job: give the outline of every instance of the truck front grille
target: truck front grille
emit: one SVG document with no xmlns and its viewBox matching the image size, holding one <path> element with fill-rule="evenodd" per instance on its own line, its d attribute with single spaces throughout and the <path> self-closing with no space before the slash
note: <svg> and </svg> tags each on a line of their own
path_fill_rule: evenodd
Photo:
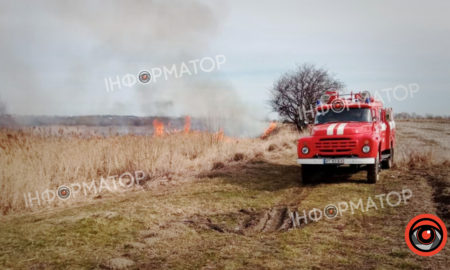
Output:
<svg viewBox="0 0 450 270">
<path fill-rule="evenodd" d="M 321 139 L 317 142 L 315 144 L 316 149 L 319 151 L 319 154 L 348 154 L 352 152 L 356 147 L 357 143 L 356 140 L 352 140 L 349 138 L 329 138 L 324 139 Z"/>
</svg>

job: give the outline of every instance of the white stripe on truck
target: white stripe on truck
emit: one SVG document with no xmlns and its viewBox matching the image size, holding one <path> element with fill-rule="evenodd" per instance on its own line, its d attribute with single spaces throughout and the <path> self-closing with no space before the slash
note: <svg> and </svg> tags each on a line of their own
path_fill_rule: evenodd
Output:
<svg viewBox="0 0 450 270">
<path fill-rule="evenodd" d="M 337 124 L 338 123 L 335 123 L 331 124 L 329 127 L 328 125 L 327 131 L 327 135 L 333 135 L 333 133 L 334 129 Z"/>
<path fill-rule="evenodd" d="M 337 135 L 343 135 L 344 133 L 344 129 L 347 123 L 342 123 L 342 125 L 341 123 L 337 129 Z"/>
</svg>

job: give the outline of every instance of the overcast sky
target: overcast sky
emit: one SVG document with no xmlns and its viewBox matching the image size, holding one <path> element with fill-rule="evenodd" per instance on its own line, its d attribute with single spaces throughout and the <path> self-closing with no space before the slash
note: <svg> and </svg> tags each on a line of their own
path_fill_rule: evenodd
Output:
<svg viewBox="0 0 450 270">
<path fill-rule="evenodd" d="M 396 111 L 449 115 L 450 81 L 450 1 L 267 1 L 167 1 L 0 1 L 0 98 L 6 105 L 9 113 L 18 114 L 78 115 L 85 114 L 182 115 L 203 115 L 217 109 L 227 114 L 227 109 L 260 117 L 269 117 L 268 91 L 282 74 L 295 68 L 297 64 L 309 63 L 328 69 L 336 78 L 344 82 L 348 91 L 367 90 L 380 92 L 387 103 Z M 138 84 L 111 92 L 106 92 L 105 79 L 159 67 L 177 65 L 187 61 L 215 55 L 224 55 L 227 59 L 220 69 L 142 85 Z M 384 89 L 398 89 L 398 96 L 404 97 L 403 88 L 411 85 L 420 91 L 404 100 L 388 102 L 388 97 Z"/>
</svg>

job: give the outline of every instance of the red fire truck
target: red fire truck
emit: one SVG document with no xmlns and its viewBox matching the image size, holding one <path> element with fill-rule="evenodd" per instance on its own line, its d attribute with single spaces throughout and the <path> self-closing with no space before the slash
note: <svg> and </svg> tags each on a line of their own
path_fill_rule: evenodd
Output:
<svg viewBox="0 0 450 270">
<path fill-rule="evenodd" d="M 327 169 L 347 165 L 357 168 L 365 168 L 367 172 L 367 183 L 377 183 L 380 167 L 388 169 L 393 166 L 395 141 L 395 124 L 391 108 L 384 108 L 382 103 L 373 97 L 366 91 L 342 95 L 334 91 L 328 91 L 319 100 L 315 109 L 314 123 L 311 127 L 311 135 L 298 140 L 298 162 L 301 166 L 302 172 L 302 182 L 307 183 L 313 181 L 318 172 L 328 171 Z"/>
</svg>

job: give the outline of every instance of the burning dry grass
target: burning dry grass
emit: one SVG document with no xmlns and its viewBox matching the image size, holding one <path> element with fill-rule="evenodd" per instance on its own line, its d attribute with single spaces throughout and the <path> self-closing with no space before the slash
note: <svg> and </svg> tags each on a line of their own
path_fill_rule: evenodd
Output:
<svg viewBox="0 0 450 270">
<path fill-rule="evenodd" d="M 37 191 L 41 193 L 47 189 L 55 190 L 61 185 L 86 182 L 121 174 L 126 172 L 143 171 L 148 175 L 148 180 L 160 178 L 173 179 L 187 177 L 216 168 L 220 163 L 222 167 L 230 163 L 243 162 L 253 159 L 260 159 L 265 155 L 261 152 L 270 145 L 280 145 L 289 141 L 293 146 L 298 134 L 295 130 L 285 127 L 276 135 L 263 140 L 258 138 L 238 139 L 226 137 L 220 132 L 214 133 L 190 131 L 186 125 L 183 132 L 164 134 L 164 130 L 158 131 L 157 136 L 137 136 L 133 135 L 102 137 L 85 137 L 74 135 L 67 135 L 61 136 L 64 132 L 55 136 L 43 136 L 24 131 L 0 130 L 0 160 L 1 172 L 0 209 L 3 214 L 19 211 L 26 209 L 24 194 Z M 56 199 L 51 206 L 64 203 Z"/>
<path fill-rule="evenodd" d="M 272 123 L 261 138 L 245 138 L 237 139 L 224 136 L 222 131 L 214 133 L 191 131 L 188 117 L 183 130 L 172 132 L 164 131 L 163 127 L 158 130 L 158 122 L 155 126 L 156 136 L 117 135 L 106 137 L 81 135 L 73 132 L 66 132 L 63 128 L 56 134 L 52 135 L 44 131 L 40 133 L 35 130 L 0 130 L 0 165 L 1 169 L 0 213 L 4 214 L 37 208 L 26 208 L 24 195 L 30 192 L 33 196 L 37 190 L 40 194 L 47 189 L 56 190 L 59 186 L 100 180 L 112 176 L 120 175 L 126 172 L 144 171 L 149 181 L 157 179 L 174 180 L 188 178 L 213 170 L 218 170 L 229 165 L 264 159 L 272 159 L 287 151 L 295 158 L 295 146 L 300 134 L 293 128 Z M 448 126 L 435 123 L 431 126 L 427 123 L 417 126 L 415 132 L 409 123 L 399 122 L 397 131 L 398 143 L 396 149 L 396 167 L 416 168 L 440 163 L 448 159 Z M 66 203 L 56 199 L 50 207 Z"/>
</svg>

